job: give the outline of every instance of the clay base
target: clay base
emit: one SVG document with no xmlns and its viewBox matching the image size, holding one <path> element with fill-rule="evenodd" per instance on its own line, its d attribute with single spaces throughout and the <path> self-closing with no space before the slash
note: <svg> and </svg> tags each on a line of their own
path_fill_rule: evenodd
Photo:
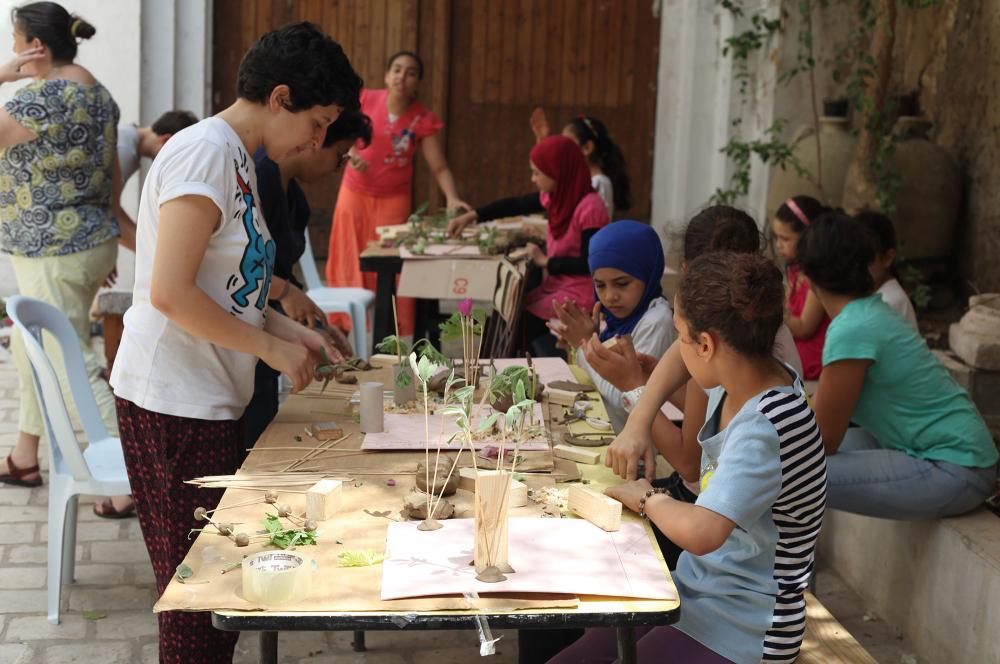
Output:
<svg viewBox="0 0 1000 664">
<path fill-rule="evenodd" d="M 436 530 L 442 528 L 442 526 L 437 520 L 433 519 L 426 519 L 417 526 L 417 530 L 426 531 L 431 531 Z"/>
</svg>

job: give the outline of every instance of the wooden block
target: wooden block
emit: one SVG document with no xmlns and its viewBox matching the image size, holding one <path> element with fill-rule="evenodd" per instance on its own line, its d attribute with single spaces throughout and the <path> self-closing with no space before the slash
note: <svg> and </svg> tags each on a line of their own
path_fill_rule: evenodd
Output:
<svg viewBox="0 0 1000 664">
<path fill-rule="evenodd" d="M 611 532 L 620 530 L 621 521 L 622 503 L 583 485 L 574 484 L 569 486 L 568 493 L 568 509 L 573 513 L 589 521 L 603 530 Z"/>
<path fill-rule="evenodd" d="M 325 520 L 333 516 L 340 507 L 341 501 L 342 484 L 340 480 L 325 479 L 318 482 L 309 489 L 306 494 L 306 518 L 318 521 Z"/>
<path fill-rule="evenodd" d="M 507 256 L 508 260 L 512 262 L 517 262 L 526 259 L 530 255 L 530 251 L 525 247 L 512 250 Z"/>
<path fill-rule="evenodd" d="M 601 344 L 606 348 L 613 350 L 618 354 L 622 354 L 622 350 L 618 347 L 621 337 L 615 336 L 608 339 Z"/>
<path fill-rule="evenodd" d="M 574 447 L 567 445 L 562 444 L 553 446 L 553 456 L 581 463 L 592 465 L 596 465 L 599 461 L 601 457 L 600 451 L 585 449 Z"/>
<path fill-rule="evenodd" d="M 480 471 L 477 477 L 477 486 L 474 513 L 475 522 L 474 561 L 477 573 L 482 573 L 486 567 L 496 566 L 502 570 L 507 566 L 508 558 L 509 491 L 505 489 L 505 483 L 509 481 L 509 475 L 503 471 Z"/>
<path fill-rule="evenodd" d="M 564 390 L 548 387 L 546 391 L 548 403 L 572 407 L 576 401 L 580 399 L 581 393 L 579 392 Z"/>
<path fill-rule="evenodd" d="M 344 434 L 341 427 L 335 422 L 321 422 L 310 425 L 307 430 L 309 434 L 318 440 L 323 441 L 340 439 Z"/>
<path fill-rule="evenodd" d="M 459 477 L 459 489 L 474 493 L 475 491 L 476 473 L 476 469 L 471 467 L 463 467 L 458 469 Z"/>
<path fill-rule="evenodd" d="M 527 505 L 528 497 L 528 488 L 526 484 L 517 480 L 511 479 L 508 502 L 510 508 L 523 507 Z M 459 489 L 474 493 L 476 485 L 476 469 L 469 467 L 468 468 L 458 468 L 459 478 Z"/>
</svg>

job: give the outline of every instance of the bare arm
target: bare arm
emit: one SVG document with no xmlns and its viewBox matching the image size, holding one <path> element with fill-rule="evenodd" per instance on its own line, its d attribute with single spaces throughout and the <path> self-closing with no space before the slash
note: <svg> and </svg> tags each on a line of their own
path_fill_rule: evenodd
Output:
<svg viewBox="0 0 1000 664">
<path fill-rule="evenodd" d="M 194 336 L 224 348 L 253 355 L 292 378 L 294 391 L 299 391 L 311 382 L 315 363 L 308 348 L 247 324 L 225 311 L 196 284 L 197 275 L 213 230 L 219 218 L 219 209 L 207 197 L 188 195 L 169 201 L 160 207 L 160 220 L 154 256 L 150 292 L 150 303 L 175 324 Z M 272 330 L 287 331 L 281 321 L 268 321 Z"/>
<path fill-rule="evenodd" d="M 121 206 L 121 197 L 124 186 L 121 173 L 120 161 L 116 157 L 113 162 L 112 182 L 113 186 L 111 205 L 113 214 L 118 222 L 121 233 L 118 243 L 134 252 L 136 249 L 136 224 Z"/>
<path fill-rule="evenodd" d="M 446 197 L 448 209 L 454 209 L 461 206 L 471 211 L 472 207 L 460 199 L 458 194 L 453 175 L 447 163 L 441 143 L 436 134 L 424 138 L 421 143 L 423 154 L 436 181 Z"/>
<path fill-rule="evenodd" d="M 820 324 L 826 312 L 819 300 L 811 290 L 808 294 L 803 310 L 798 317 L 787 315 L 785 322 L 796 339 L 809 339 L 814 335 Z"/>
<path fill-rule="evenodd" d="M 853 359 L 833 362 L 825 366 L 821 374 L 817 391 L 813 399 L 813 407 L 827 455 L 836 453 L 849 426 L 851 418 L 860 396 L 868 367 L 873 363 L 869 360 Z"/>
<path fill-rule="evenodd" d="M 15 145 L 33 140 L 37 137 L 35 133 L 22 125 L 9 114 L 4 108 L 0 107 L 0 149 L 5 149 Z M 29 77 L 29 74 L 21 73 L 19 68 L 27 63 L 45 57 L 44 47 L 39 47 L 26 50 L 0 66 L 0 84 L 17 81 Z"/>
</svg>

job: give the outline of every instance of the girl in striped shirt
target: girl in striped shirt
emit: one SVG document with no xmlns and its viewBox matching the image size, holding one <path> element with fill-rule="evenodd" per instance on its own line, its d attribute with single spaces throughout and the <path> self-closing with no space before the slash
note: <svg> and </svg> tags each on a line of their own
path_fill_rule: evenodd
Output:
<svg viewBox="0 0 1000 664">
<path fill-rule="evenodd" d="M 671 355 L 679 352 L 686 370 L 709 395 L 705 424 L 698 435 L 701 492 L 695 504 L 685 504 L 655 490 L 644 478 L 607 489 L 607 493 L 641 515 L 649 517 L 670 539 L 684 549 L 673 576 L 681 601 L 681 619 L 676 625 L 646 630 L 639 642 L 639 662 L 696 664 L 790 662 L 797 657 L 805 627 L 804 591 L 813 566 L 813 553 L 827 497 L 825 456 L 820 432 L 796 374 L 772 357 L 774 338 L 783 316 L 783 293 L 780 271 L 760 255 L 713 252 L 693 260 L 681 282 L 673 309 L 679 340 L 662 359 L 630 417 L 629 425 L 651 423 L 677 381 Z M 613 630 L 592 630 L 552 662 L 612 662 L 617 656 Z M 692 454 L 679 441 L 678 449 L 665 451 L 666 458 Z M 638 428 L 632 425 L 620 435 L 631 435 Z"/>
</svg>

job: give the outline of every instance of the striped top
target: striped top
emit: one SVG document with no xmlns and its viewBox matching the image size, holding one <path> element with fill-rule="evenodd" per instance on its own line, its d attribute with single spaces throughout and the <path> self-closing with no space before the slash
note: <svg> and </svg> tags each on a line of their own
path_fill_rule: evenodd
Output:
<svg viewBox="0 0 1000 664">
<path fill-rule="evenodd" d="M 709 391 L 708 417 L 698 439 L 702 447 L 702 490 L 696 504 L 722 515 L 738 525 L 720 549 L 701 557 L 683 553 L 674 576 L 681 597 L 682 615 L 678 628 L 718 653 L 739 664 L 765 662 L 790 662 L 797 658 L 805 628 L 805 604 L 803 594 L 814 565 L 814 548 L 821 527 L 826 497 L 826 458 L 817 424 L 797 378 L 792 386 L 766 390 L 744 404 L 725 429 L 718 430 L 725 393 L 720 387 Z"/>
</svg>

